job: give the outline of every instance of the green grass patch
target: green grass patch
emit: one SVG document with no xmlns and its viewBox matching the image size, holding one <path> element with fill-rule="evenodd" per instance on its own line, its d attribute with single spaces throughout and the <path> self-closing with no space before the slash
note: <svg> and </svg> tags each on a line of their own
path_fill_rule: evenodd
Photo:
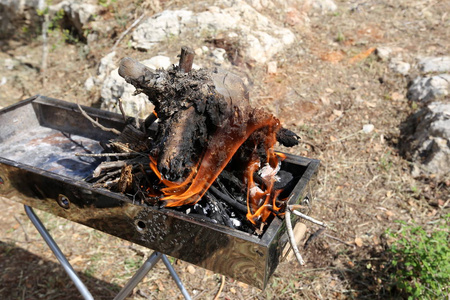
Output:
<svg viewBox="0 0 450 300">
<path fill-rule="evenodd" d="M 409 299 L 446 299 L 450 293 L 450 219 L 450 214 L 446 214 L 442 219 L 440 225 L 431 232 L 427 232 L 423 227 L 416 224 L 408 225 L 404 222 L 398 221 L 401 225 L 400 231 L 396 232 L 388 230 L 386 234 L 395 240 L 388 250 L 392 257 L 391 263 L 393 270 L 390 274 L 390 282 L 395 288 Z"/>
</svg>

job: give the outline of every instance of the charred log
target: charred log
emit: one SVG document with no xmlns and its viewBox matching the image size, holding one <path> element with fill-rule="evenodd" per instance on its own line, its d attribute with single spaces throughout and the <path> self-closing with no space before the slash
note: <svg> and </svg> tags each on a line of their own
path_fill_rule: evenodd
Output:
<svg viewBox="0 0 450 300">
<path fill-rule="evenodd" d="M 238 76 L 222 70 L 192 70 L 194 52 L 185 46 L 182 50 L 179 65 L 167 70 L 158 70 L 154 72 L 131 58 L 123 58 L 118 73 L 129 83 L 135 86 L 137 93 L 145 93 L 155 107 L 155 112 L 140 123 L 133 119 L 117 137 L 104 145 L 106 152 L 135 155 L 124 159 L 107 156 L 111 161 L 101 163 L 92 177 L 98 184 L 132 196 L 133 200 L 144 201 L 149 204 L 161 203 L 165 206 L 183 208 L 190 204 L 203 203 L 207 208 L 203 218 L 228 226 L 245 230 L 252 227 L 260 228 L 270 216 L 281 215 L 285 207 L 285 200 L 277 198 L 293 179 L 289 172 L 279 172 L 283 156 L 274 152 L 273 147 L 277 141 L 286 146 L 297 145 L 299 137 L 295 133 L 282 127 L 278 119 L 262 109 L 250 107 L 248 92 L 244 83 Z M 195 205 L 192 209 L 192 214 L 200 214 L 204 210 Z M 238 215 L 244 222 L 234 220 Z"/>
</svg>

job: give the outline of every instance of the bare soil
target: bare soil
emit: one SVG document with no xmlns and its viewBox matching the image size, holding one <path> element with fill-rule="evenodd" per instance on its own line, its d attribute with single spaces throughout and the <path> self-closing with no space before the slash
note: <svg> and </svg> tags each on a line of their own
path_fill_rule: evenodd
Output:
<svg viewBox="0 0 450 300">
<path fill-rule="evenodd" d="M 329 224 L 328 236 L 339 238 L 341 242 L 324 235 L 314 240 L 304 252 L 306 266 L 300 266 L 294 261 L 281 263 L 264 292 L 226 277 L 219 299 L 383 299 L 396 297 L 387 281 L 388 259 L 384 251 L 388 243 L 384 235 L 386 228 L 396 228 L 395 220 L 414 221 L 431 229 L 440 215 L 448 212 L 450 197 L 450 180 L 433 177 L 413 178 L 410 174 L 410 163 L 399 155 L 400 126 L 416 108 L 405 98 L 408 81 L 416 75 L 415 63 L 418 56 L 448 55 L 450 47 L 450 1 L 369 0 L 365 1 L 336 1 L 338 11 L 331 13 L 321 13 L 306 7 L 297 8 L 299 16 L 309 16 L 309 24 L 293 21 L 292 16 L 280 11 L 267 11 L 277 22 L 290 28 L 297 36 L 297 42 L 277 57 L 278 69 L 277 74 L 267 74 L 266 67 L 248 62 L 232 67 L 232 71 L 247 77 L 250 84 L 252 105 L 264 107 L 278 117 L 284 125 L 302 137 L 301 145 L 284 151 L 322 160 L 314 196 L 312 216 Z M 41 75 L 42 41 L 39 34 L 18 32 L 14 38 L 0 41 L 0 77 L 8 80 L 0 88 L 0 108 L 37 94 L 98 106 L 99 90 L 88 92 L 84 89 L 84 81 L 95 73 L 100 58 L 109 53 L 118 36 L 141 14 L 144 5 L 152 15 L 148 2 L 115 3 L 105 8 L 96 21 L 102 29 L 99 40 L 87 46 L 80 42 L 68 43 L 57 33 L 51 35 L 47 70 Z M 28 220 L 21 205 L 6 199 L 0 199 L 3 208 L 0 213 L 0 299 L 81 299 L 76 289 L 58 265 L 55 258 Z M 150 250 L 48 214 L 38 212 L 64 253 L 91 290 L 96 299 L 111 299 L 150 254 Z M 189 292 L 195 299 L 213 299 L 221 284 L 222 276 L 175 259 L 174 266 Z M 180 295 L 163 264 L 158 264 L 135 290 L 130 299 L 181 299 Z M 196 47 L 207 44 L 204 40 L 193 40 L 189 37 L 172 39 L 162 43 L 154 52 L 139 52 L 128 47 L 129 35 L 117 47 L 117 57 L 130 56 L 138 60 L 162 54 L 175 58 L 182 44 Z M 406 61 L 413 65 L 408 77 L 394 72 L 370 50 L 380 46 L 392 47 Z M 183 1 L 161 1 L 161 9 L 183 7 Z M 362 132 L 364 124 L 373 124 L 375 129 L 369 133 Z M 6 59 L 13 60 L 13 69 L 6 67 Z M 319 229 L 310 224 L 309 233 Z"/>
</svg>

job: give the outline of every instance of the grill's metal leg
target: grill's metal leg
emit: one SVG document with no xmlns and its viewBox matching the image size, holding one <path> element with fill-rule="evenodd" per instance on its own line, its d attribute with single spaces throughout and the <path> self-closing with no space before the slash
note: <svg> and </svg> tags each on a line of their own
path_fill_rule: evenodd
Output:
<svg viewBox="0 0 450 300">
<path fill-rule="evenodd" d="M 64 269 L 76 286 L 84 298 L 84 299 L 89 300 L 94 299 L 90 292 L 78 276 L 56 243 L 46 229 L 40 220 L 31 207 L 24 205 L 25 211 L 31 221 L 45 241 L 56 257 Z"/>
<path fill-rule="evenodd" d="M 114 299 L 115 300 L 121 300 L 126 298 L 130 293 L 139 283 L 147 274 L 161 258 L 162 254 L 156 251 L 152 253 L 152 254 L 139 269 L 135 274 L 122 289 L 117 295 Z"/>
<path fill-rule="evenodd" d="M 78 276 L 56 243 L 53 239 L 31 207 L 24 205 L 26 213 L 31 221 L 45 241 L 78 289 L 82 295 L 87 300 L 93 300 L 94 298 Z M 191 300 L 191 298 L 181 281 L 178 275 L 171 264 L 166 255 L 155 251 L 144 263 L 113 300 L 124 300 L 130 293 L 157 263 L 162 258 L 165 265 L 186 300 Z"/>
<path fill-rule="evenodd" d="M 191 298 L 189 294 L 185 288 L 178 275 L 171 264 L 166 255 L 162 254 L 162 259 L 167 269 L 169 270 L 170 274 L 176 283 L 179 289 L 186 300 L 191 300 Z"/>
</svg>

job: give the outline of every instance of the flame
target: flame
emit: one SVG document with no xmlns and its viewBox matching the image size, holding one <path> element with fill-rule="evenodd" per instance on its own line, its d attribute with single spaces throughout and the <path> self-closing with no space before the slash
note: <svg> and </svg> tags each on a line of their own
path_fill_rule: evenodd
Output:
<svg viewBox="0 0 450 300">
<path fill-rule="evenodd" d="M 266 161 L 264 162 L 254 152 L 252 157 L 257 157 L 249 162 L 245 172 L 247 183 L 247 217 L 255 226 L 259 222 L 265 222 L 272 212 L 280 210 L 276 205 L 276 199 L 281 191 L 272 191 L 276 176 L 271 176 L 264 185 L 258 186 L 254 180 L 254 174 L 260 167 L 262 163 L 267 163 L 274 169 L 286 156 L 283 154 L 274 152 L 272 147 L 276 142 L 276 133 L 280 127 L 280 122 L 275 117 L 255 108 L 245 113 L 236 108 L 232 115 L 215 133 L 211 138 L 203 156 L 184 181 L 180 183 L 167 180 L 163 178 L 158 170 L 156 160 L 151 158 L 150 167 L 165 186 L 161 191 L 164 196 L 160 199 L 166 202 L 166 206 L 171 207 L 197 203 L 224 169 L 244 142 L 259 141 L 250 138 L 252 134 L 260 130 L 257 134 L 263 136 L 263 146 L 266 152 Z M 255 144 L 255 149 L 259 146 Z"/>
</svg>

